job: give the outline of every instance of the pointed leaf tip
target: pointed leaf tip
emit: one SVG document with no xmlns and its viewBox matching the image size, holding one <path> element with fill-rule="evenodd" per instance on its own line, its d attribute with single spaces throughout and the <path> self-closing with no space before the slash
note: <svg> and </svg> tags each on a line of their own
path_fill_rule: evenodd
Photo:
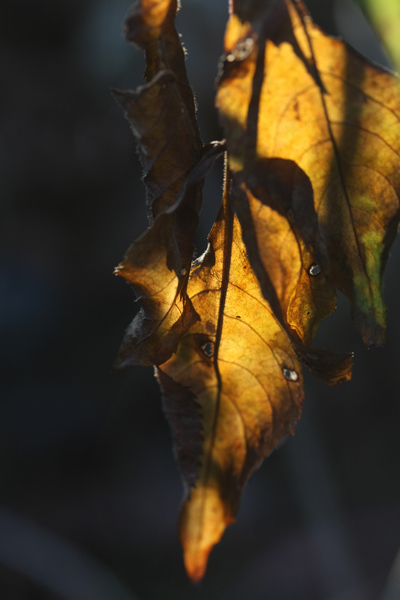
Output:
<svg viewBox="0 0 400 600">
<path fill-rule="evenodd" d="M 204 574 L 210 549 L 219 542 L 226 527 L 233 521 L 240 501 L 240 497 L 250 475 L 284 438 L 293 431 L 302 409 L 303 393 L 301 368 L 287 334 L 274 315 L 269 304 L 262 296 L 258 282 L 250 268 L 238 221 L 231 210 L 226 191 L 222 209 L 209 237 L 209 248 L 192 270 L 187 287 L 188 297 L 200 319 L 183 334 L 173 355 L 160 369 L 172 380 L 191 393 L 200 411 L 203 436 L 198 470 L 193 488 L 184 504 L 180 524 L 180 537 L 184 552 L 185 565 L 192 581 L 199 581 Z M 170 420 L 175 418 L 177 408 L 169 403 Z M 183 449 L 187 444 L 181 433 L 176 441 Z M 225 188 L 231 188 L 227 180 Z"/>
<path fill-rule="evenodd" d="M 189 499 L 185 502 L 179 522 L 180 538 L 183 549 L 184 563 L 187 574 L 193 583 L 197 583 L 204 577 L 206 570 L 210 553 L 213 548 L 220 540 L 226 528 L 235 520 L 229 508 L 223 500 L 217 487 L 204 488 L 201 484 L 191 490 Z M 231 491 L 227 489 L 227 494 Z"/>
</svg>

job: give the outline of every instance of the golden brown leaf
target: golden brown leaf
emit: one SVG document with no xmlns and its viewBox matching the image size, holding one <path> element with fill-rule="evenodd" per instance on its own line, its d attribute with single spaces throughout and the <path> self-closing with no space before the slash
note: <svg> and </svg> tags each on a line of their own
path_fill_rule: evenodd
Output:
<svg viewBox="0 0 400 600">
<path fill-rule="evenodd" d="M 130 247 L 122 263 L 116 268 L 115 273 L 123 277 L 131 283 L 141 307 L 125 334 L 115 366 L 117 369 L 130 365 L 151 365 L 163 363 L 176 348 L 182 334 L 198 318 L 185 294 L 181 293 L 187 279 L 182 270 L 182 277 L 178 278 L 173 266 L 180 258 L 171 234 L 174 230 L 174 214 L 163 214 L 158 218 L 150 229 Z"/>
<path fill-rule="evenodd" d="M 193 238 L 198 222 L 202 191 L 202 173 L 198 169 L 203 150 L 195 117 L 195 107 L 193 95 L 187 80 L 184 54 L 174 23 L 177 6 L 176 0 L 157 2 L 146 0 L 139 0 L 129 12 L 125 27 L 128 38 L 146 51 L 146 76 L 148 83 L 134 91 L 122 92 L 114 89 L 114 94 L 123 107 L 138 143 L 140 157 L 143 167 L 151 227 L 129 250 L 116 272 L 132 284 L 141 303 L 141 309 L 127 331 L 115 367 L 121 367 L 131 364 L 158 364 L 165 361 L 175 349 L 181 335 L 198 317 L 192 308 L 185 291 L 193 253 Z"/>
<path fill-rule="evenodd" d="M 195 115 L 195 102 L 186 74 L 184 51 L 174 24 L 177 7 L 177 0 L 138 0 L 129 11 L 125 24 L 125 32 L 127 39 L 145 50 L 146 60 L 146 69 L 145 76 L 147 84 L 134 91 L 122 92 L 114 89 L 114 94 L 123 107 L 134 134 L 138 141 L 140 157 L 143 167 L 151 222 L 160 214 L 175 204 L 187 174 L 199 160 L 203 145 L 201 141 Z M 201 209 L 201 186 L 190 191 L 192 196 L 188 201 L 197 213 Z M 189 232 L 196 226 L 189 223 Z"/>
<path fill-rule="evenodd" d="M 234 182 L 233 204 L 242 226 L 243 236 L 254 270 L 258 277 L 264 294 L 272 304 L 275 314 L 280 316 L 281 322 L 287 325 L 293 336 L 308 346 L 314 339 L 320 324 L 336 307 L 336 293 L 323 274 L 315 250 L 316 219 L 307 201 L 311 190 L 309 180 L 292 161 L 279 160 L 259 161 L 259 165 L 253 165 L 250 190 L 237 174 L 233 176 Z"/>
<path fill-rule="evenodd" d="M 187 493 L 180 520 L 180 535 L 187 572 L 193 581 L 202 579 L 210 550 L 219 540 L 227 525 L 233 521 L 239 504 L 241 492 L 251 473 L 288 433 L 293 433 L 300 414 L 303 398 L 301 367 L 285 330 L 278 321 L 261 293 L 259 284 L 250 267 L 241 235 L 240 225 L 225 200 L 221 213 L 210 234 L 208 250 L 200 260 L 195 262 L 188 285 L 188 295 L 200 319 L 183 335 L 176 352 L 159 370 L 166 413 L 172 421 L 183 475 L 189 486 L 195 484 Z M 191 432 L 190 440 L 196 439 L 196 450 L 189 449 L 188 426 Z M 200 453 L 199 438 L 201 433 L 204 439 Z M 176 392 L 182 400 L 176 408 Z M 184 456 L 186 468 L 181 465 Z"/>
<path fill-rule="evenodd" d="M 217 101 L 227 138 L 229 181 L 221 212 L 210 234 L 208 251 L 191 266 L 194 233 L 200 209 L 203 177 L 225 146 L 216 142 L 203 149 L 197 127 L 193 96 L 186 77 L 183 52 L 175 27 L 176 0 L 139 0 L 130 11 L 126 24 L 126 37 L 146 52 L 146 85 L 133 92 L 116 92 L 137 139 L 144 170 L 150 221 L 150 229 L 132 245 L 116 272 L 132 284 L 142 308 L 125 335 L 116 366 L 135 364 L 156 365 L 166 414 L 175 440 L 175 450 L 187 489 L 179 525 L 187 572 L 194 582 L 203 577 L 210 551 L 234 519 L 244 487 L 250 475 L 287 434 L 293 433 L 301 411 L 303 395 L 300 359 L 320 378 L 334 384 L 351 377 L 351 356 L 335 356 L 309 347 L 322 320 L 335 308 L 335 284 L 351 297 L 357 324 L 365 337 L 382 324 L 376 278 L 382 267 L 399 211 L 389 191 L 397 188 L 396 161 L 396 135 L 372 133 L 371 119 L 378 100 L 342 69 L 365 65 L 342 45 L 324 35 L 309 21 L 302 4 L 283 0 L 260 2 L 253 0 L 236 1 L 226 33 L 226 56 Z M 364 184 L 353 176 L 373 170 L 365 149 L 358 150 L 358 136 L 364 135 L 386 145 L 383 164 L 375 169 L 387 184 L 379 204 L 360 196 Z M 366 65 L 366 73 L 378 78 L 389 77 Z M 374 217 L 361 218 L 368 206 Z M 376 253 L 368 253 L 373 240 Z M 346 239 L 339 242 L 339 228 Z"/>
<path fill-rule="evenodd" d="M 370 64 L 345 44 L 324 34 L 311 20 L 302 3 L 289 0 L 260 3 L 255 0 L 236 1 L 225 34 L 226 57 L 217 97 L 217 104 L 227 140 L 230 167 L 236 174 L 237 185 L 244 192 L 235 204 L 246 238 L 251 264 L 259 276 L 262 270 L 274 287 L 285 320 L 306 343 L 312 339 L 320 321 L 333 307 L 333 296 L 328 280 L 350 298 L 354 321 L 367 345 L 383 343 L 385 326 L 385 309 L 382 297 L 382 276 L 388 253 L 399 222 L 400 162 L 400 84 L 396 77 Z M 279 253 L 284 273 L 277 273 L 273 263 Z M 310 279 L 310 261 L 319 265 L 319 273 Z M 282 200 L 279 190 L 283 182 L 287 188 Z M 298 309 L 307 305 L 308 316 Z M 255 238 L 251 249 L 249 240 L 253 234 Z"/>
<path fill-rule="evenodd" d="M 131 283 L 141 305 L 141 309 L 126 332 L 115 366 L 121 368 L 131 365 L 157 365 L 167 360 L 176 347 L 182 334 L 199 318 L 186 294 L 186 288 L 189 272 L 185 265 L 191 255 L 192 239 L 187 240 L 188 226 L 193 215 L 192 208 L 181 201 L 187 198 L 187 190 L 199 185 L 215 161 L 223 152 L 224 144 L 215 142 L 206 146 L 200 160 L 188 175 L 179 195 L 175 206 L 158 216 L 152 227 L 130 247 L 122 263 L 114 271 Z"/>
</svg>

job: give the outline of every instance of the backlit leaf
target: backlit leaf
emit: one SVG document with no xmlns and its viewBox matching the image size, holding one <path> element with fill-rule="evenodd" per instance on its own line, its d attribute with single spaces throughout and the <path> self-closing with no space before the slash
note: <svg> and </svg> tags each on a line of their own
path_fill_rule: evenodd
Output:
<svg viewBox="0 0 400 600">
<path fill-rule="evenodd" d="M 116 272 L 132 284 L 140 303 L 140 311 L 125 335 L 116 366 L 135 364 L 155 365 L 185 487 L 185 497 L 179 527 L 187 572 L 194 582 L 203 578 L 210 551 L 236 516 L 242 491 L 250 475 L 286 436 L 293 433 L 302 408 L 303 396 L 301 362 L 323 381 L 333 384 L 350 379 L 352 355 L 338 356 L 310 347 L 321 323 L 336 307 L 336 289 L 342 290 L 350 300 L 355 323 L 367 345 L 383 343 L 386 311 L 382 297 L 383 269 L 400 219 L 400 86 L 398 78 L 370 64 L 342 42 L 328 36 L 315 26 L 300 0 L 232 0 L 216 102 L 227 141 L 203 147 L 196 122 L 194 98 L 186 76 L 184 53 L 175 27 L 176 0 L 139 0 L 128 13 L 125 29 L 127 38 L 146 52 L 146 84 L 135 91 L 115 91 L 135 135 L 144 172 L 150 227 L 131 247 Z M 203 178 L 218 156 L 227 151 L 224 203 L 210 234 L 207 252 L 193 263 L 193 241 L 201 204 Z"/>
<path fill-rule="evenodd" d="M 159 370 L 166 412 L 173 425 L 183 475 L 188 485 L 187 493 L 180 520 L 180 536 L 183 547 L 186 568 L 192 580 L 197 581 L 203 576 L 210 550 L 219 540 L 226 526 L 234 520 L 242 490 L 250 474 L 287 434 L 293 433 L 300 414 L 303 398 L 301 367 L 286 332 L 277 320 L 260 291 L 259 284 L 250 267 L 238 222 L 226 201 L 210 235 L 208 251 L 194 265 L 188 285 L 188 295 L 200 319 L 183 335 L 176 352 Z M 187 429 L 188 423 L 192 426 L 190 440 L 196 440 L 196 452 L 191 447 L 191 458 L 182 467 L 182 457 L 187 455 L 188 442 Z M 176 408 L 177 389 L 179 397 L 187 397 L 187 402 L 181 402 L 178 414 Z M 201 449 L 198 441 L 201 434 L 203 438 Z"/>
<path fill-rule="evenodd" d="M 354 321 L 364 340 L 369 345 L 383 343 L 385 326 L 385 309 L 382 297 L 382 276 L 387 257 L 399 221 L 400 163 L 400 84 L 396 77 L 370 64 L 342 42 L 326 35 L 314 25 L 301 2 L 282 0 L 260 3 L 255 0 L 235 1 L 225 36 L 226 57 L 217 97 L 217 104 L 227 140 L 230 167 L 236 174 L 236 182 L 246 192 L 236 203 L 252 265 L 258 276 L 262 270 L 272 282 L 287 322 L 306 343 L 314 337 L 319 321 L 333 308 L 333 294 L 329 289 L 329 282 L 345 293 L 351 302 Z M 321 268 L 317 277 L 307 281 L 311 261 Z M 310 308 L 309 322 L 297 308 L 303 304 Z M 276 273 L 276 259 L 279 255 L 284 273 Z M 283 182 L 285 190 L 283 196 L 279 192 Z M 252 250 L 249 240 L 254 236 Z"/>
<path fill-rule="evenodd" d="M 143 167 L 151 227 L 129 250 L 116 272 L 131 283 L 141 303 L 141 309 L 127 331 L 115 367 L 121 367 L 131 364 L 158 364 L 165 361 L 175 349 L 181 335 L 198 317 L 192 308 L 185 291 L 194 248 L 193 238 L 198 222 L 198 215 L 201 205 L 202 177 L 193 177 L 190 183 L 188 177 L 200 161 L 203 149 L 195 117 L 194 98 L 186 76 L 184 53 L 174 23 L 177 6 L 176 0 L 157 2 L 153 0 L 139 0 L 128 13 L 125 29 L 127 38 L 146 51 L 146 78 L 148 83 L 134 91 L 122 92 L 114 89 L 114 94 L 123 107 L 138 143 L 139 154 Z"/>
</svg>

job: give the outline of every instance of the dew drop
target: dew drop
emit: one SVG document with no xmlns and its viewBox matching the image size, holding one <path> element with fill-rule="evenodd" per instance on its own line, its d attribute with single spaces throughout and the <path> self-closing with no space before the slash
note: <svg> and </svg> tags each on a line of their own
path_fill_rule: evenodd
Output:
<svg viewBox="0 0 400 600">
<path fill-rule="evenodd" d="M 207 342 L 201 346 L 201 348 L 204 354 L 209 358 L 211 358 L 214 354 L 214 343 L 212 342 Z"/>
<path fill-rule="evenodd" d="M 315 276 L 319 274 L 321 270 L 320 266 L 317 264 L 313 264 L 309 269 L 309 273 L 311 276 Z"/>
<path fill-rule="evenodd" d="M 291 370 L 285 367 L 283 367 L 282 371 L 285 378 L 290 381 L 297 381 L 299 377 L 297 372 L 293 370 Z"/>
<path fill-rule="evenodd" d="M 184 268 L 182 268 L 181 271 L 181 276 L 185 276 L 187 272 L 188 271 Z"/>
<path fill-rule="evenodd" d="M 237 319 L 241 319 L 241 316 L 237 315 L 236 317 Z"/>
</svg>

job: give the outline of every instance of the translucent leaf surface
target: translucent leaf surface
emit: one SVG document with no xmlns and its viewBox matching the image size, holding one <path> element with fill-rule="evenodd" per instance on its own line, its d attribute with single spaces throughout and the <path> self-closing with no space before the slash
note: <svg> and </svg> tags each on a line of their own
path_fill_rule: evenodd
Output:
<svg viewBox="0 0 400 600">
<path fill-rule="evenodd" d="M 148 83 L 134 91 L 113 91 L 116 97 L 123 107 L 137 141 L 144 174 L 151 227 L 145 234 L 131 246 L 116 272 L 132 284 L 140 301 L 141 309 L 127 331 L 116 363 L 117 367 L 133 364 L 158 364 L 165 361 L 175 349 L 181 335 L 197 319 L 185 292 L 193 251 L 193 238 L 198 222 L 198 214 L 201 206 L 202 178 L 198 176 L 193 183 L 188 182 L 188 176 L 199 163 L 203 149 L 195 117 L 195 107 L 193 94 L 187 80 L 184 54 L 174 23 L 177 4 L 175 0 L 159 2 L 140 0 L 131 9 L 126 20 L 125 31 L 128 39 L 146 51 L 146 78 Z"/>
<path fill-rule="evenodd" d="M 258 274 L 262 269 L 271 279 L 288 324 L 305 340 L 312 339 L 321 316 L 330 312 L 333 300 L 327 302 L 329 282 L 347 295 L 351 302 L 354 322 L 367 345 L 383 343 L 385 327 L 385 309 L 382 297 L 382 280 L 384 265 L 399 222 L 400 160 L 400 84 L 396 77 L 370 64 L 342 42 L 325 35 L 312 21 L 301 2 L 281 0 L 262 3 L 247 0 L 234 3 L 225 38 L 226 57 L 218 91 L 217 104 L 227 140 L 230 167 L 246 190 L 247 199 L 237 206 L 245 236 L 250 237 L 249 226 L 253 229 L 257 254 L 248 245 L 251 263 Z M 313 284 L 303 285 L 311 262 L 320 266 L 318 279 L 328 279 L 322 290 L 312 290 L 315 300 L 308 324 L 296 307 L 308 301 Z M 284 274 L 274 275 L 276 253 L 282 257 Z M 279 174 L 283 174 L 286 190 L 282 197 L 279 192 Z"/>
<path fill-rule="evenodd" d="M 194 453 L 189 468 L 183 470 L 183 476 L 192 487 L 188 489 L 180 521 L 180 535 L 184 551 L 186 569 L 195 582 L 203 576 L 210 550 L 219 540 L 226 526 L 233 521 L 240 499 L 241 492 L 250 474 L 287 434 L 293 433 L 301 411 L 303 397 L 301 367 L 284 328 L 280 325 L 260 291 L 259 283 L 250 268 L 237 219 L 226 202 L 211 233 L 207 253 L 194 265 L 188 285 L 188 295 L 200 319 L 182 338 L 175 353 L 169 361 L 159 367 L 161 373 L 160 382 L 164 391 L 166 411 L 169 415 L 171 384 L 165 385 L 162 377 L 166 376 L 195 402 L 196 408 L 189 401 L 180 413 L 181 427 L 176 427 L 176 410 L 172 411 L 174 418 L 174 430 L 178 448 L 186 447 L 181 437 L 186 433 L 186 423 L 201 416 L 201 429 L 196 432 L 203 435 L 202 451 Z M 197 476 L 192 479 L 197 465 Z"/>
</svg>

